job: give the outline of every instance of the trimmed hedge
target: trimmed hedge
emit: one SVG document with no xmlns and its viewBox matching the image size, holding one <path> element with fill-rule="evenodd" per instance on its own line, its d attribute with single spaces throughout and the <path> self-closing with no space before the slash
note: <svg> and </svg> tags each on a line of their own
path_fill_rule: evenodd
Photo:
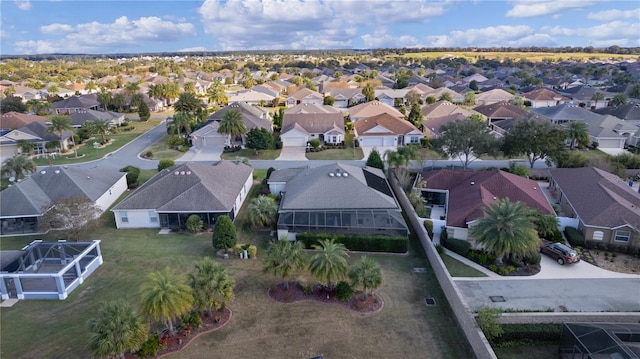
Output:
<svg viewBox="0 0 640 359">
<path fill-rule="evenodd" d="M 567 239 L 571 246 L 575 247 L 579 246 L 584 247 L 585 243 L 585 239 L 583 235 L 575 228 L 571 227 L 566 227 L 564 231 L 564 233 Z"/>
<path fill-rule="evenodd" d="M 517 342 L 545 343 L 559 343 L 563 325 L 561 324 L 539 323 L 541 324 L 506 324 L 502 325 L 503 332 L 501 336 L 492 341 L 497 344 L 514 341 Z"/>
<path fill-rule="evenodd" d="M 423 223 L 424 226 L 431 240 L 433 240 L 433 221 L 429 220 L 425 220 Z"/>
<path fill-rule="evenodd" d="M 447 238 L 444 244 L 444 245 L 447 249 L 451 250 L 456 253 L 465 257 L 467 257 L 471 248 L 471 243 L 467 241 L 453 238 Z"/>
<path fill-rule="evenodd" d="M 408 251 L 409 242 L 408 237 L 400 236 L 363 235 L 349 234 L 335 234 L 331 235 L 324 233 L 313 233 L 305 232 L 296 234 L 296 239 L 303 242 L 306 248 L 312 248 L 312 245 L 319 244 L 319 240 L 323 240 L 329 237 L 334 238 L 336 242 L 344 244 L 347 249 L 351 251 L 381 252 L 404 253 Z"/>
</svg>

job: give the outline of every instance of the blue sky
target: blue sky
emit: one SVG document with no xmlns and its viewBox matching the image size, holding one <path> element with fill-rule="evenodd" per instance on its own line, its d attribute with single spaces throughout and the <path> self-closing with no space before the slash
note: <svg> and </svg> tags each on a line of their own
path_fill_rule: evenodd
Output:
<svg viewBox="0 0 640 359">
<path fill-rule="evenodd" d="M 92 54 L 191 51 L 366 48 L 428 47 L 449 46 L 457 47 L 528 46 L 585 46 L 604 47 L 614 45 L 625 47 L 640 47 L 640 2 L 633 0 L 618 1 L 596 0 L 423 0 L 384 1 L 314 0 L 224 0 L 190 1 L 142 0 L 134 1 L 0 0 L 0 54 L 88 53 Z"/>
</svg>

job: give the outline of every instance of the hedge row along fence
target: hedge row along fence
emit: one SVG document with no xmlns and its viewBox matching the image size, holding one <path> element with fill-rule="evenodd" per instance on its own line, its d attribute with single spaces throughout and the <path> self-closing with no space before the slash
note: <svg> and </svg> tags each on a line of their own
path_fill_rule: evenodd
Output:
<svg viewBox="0 0 640 359">
<path fill-rule="evenodd" d="M 313 233 L 305 232 L 296 234 L 296 240 L 302 241 L 307 249 L 312 248 L 313 245 L 319 244 L 319 241 L 329 238 L 334 238 L 336 242 L 344 244 L 347 249 L 351 251 L 380 252 L 401 253 L 407 253 L 409 246 L 409 242 L 408 237 L 400 236 L 361 235 L 347 234 L 340 234 L 328 235 L 325 233 Z"/>
</svg>

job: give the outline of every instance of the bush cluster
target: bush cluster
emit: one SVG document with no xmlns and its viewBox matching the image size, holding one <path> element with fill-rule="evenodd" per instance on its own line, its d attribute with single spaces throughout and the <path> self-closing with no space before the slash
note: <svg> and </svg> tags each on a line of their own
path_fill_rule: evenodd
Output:
<svg viewBox="0 0 640 359">
<path fill-rule="evenodd" d="M 467 257 L 471 248 L 470 242 L 453 238 L 447 238 L 443 244 L 446 248 L 462 256 Z M 442 237 L 441 240 L 442 243 Z"/>
<path fill-rule="evenodd" d="M 354 292 L 354 290 L 350 283 L 344 281 L 340 281 L 336 286 L 336 296 L 339 300 L 344 301 L 350 299 Z"/>
<path fill-rule="evenodd" d="M 430 238 L 431 239 L 433 240 L 433 222 L 430 220 L 425 220 L 423 223 L 424 226 L 426 231 Z"/>
<path fill-rule="evenodd" d="M 409 242 L 407 237 L 401 236 L 362 235 L 350 234 L 335 234 L 330 236 L 337 242 L 344 244 L 347 249 L 353 251 L 381 252 L 404 253 L 408 251 Z M 311 248 L 312 245 L 319 244 L 319 240 L 326 239 L 328 235 L 323 233 L 313 233 L 306 232 L 296 234 L 296 239 L 303 242 L 306 248 Z"/>
<path fill-rule="evenodd" d="M 564 231 L 565 235 L 571 246 L 575 247 L 579 246 L 583 247 L 585 244 L 585 239 L 583 235 L 575 228 L 571 227 L 566 227 Z"/>
</svg>

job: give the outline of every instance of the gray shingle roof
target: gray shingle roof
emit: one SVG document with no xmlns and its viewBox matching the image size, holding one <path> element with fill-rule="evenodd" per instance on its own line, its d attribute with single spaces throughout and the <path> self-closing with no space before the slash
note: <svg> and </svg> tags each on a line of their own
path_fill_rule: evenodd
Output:
<svg viewBox="0 0 640 359">
<path fill-rule="evenodd" d="M 601 115 L 594 113 L 576 105 L 568 103 L 564 103 L 556 106 L 535 108 L 530 111 L 540 115 L 541 115 L 553 121 L 569 121 L 576 120 L 597 119 L 602 117 Z"/>
<path fill-rule="evenodd" d="M 615 175 L 596 168 L 586 167 L 584 168 L 566 168 L 549 170 L 551 175 L 581 219 L 586 225 L 613 228 L 626 225 L 630 225 L 640 230 L 640 194 L 634 191 L 621 179 Z"/>
<path fill-rule="evenodd" d="M 74 197 L 84 197 L 94 202 L 111 188 L 121 178 L 127 173 L 98 168 L 79 168 L 49 167 L 36 173 L 1 192 L 0 199 L 0 217 L 40 215 L 44 207 L 52 201 Z"/>
<path fill-rule="evenodd" d="M 368 167 L 363 168 L 336 163 L 318 167 L 304 169 L 288 180 L 285 189 L 285 193 L 280 206 L 280 210 L 306 210 L 329 209 L 399 209 L 399 205 L 393 196 L 373 187 L 379 187 L 383 183 L 386 188 L 379 188 L 390 194 L 389 186 L 381 170 Z M 373 183 L 365 177 L 371 175 L 380 180 Z M 279 176 L 276 170 L 271 176 Z M 344 176 L 345 172 L 349 176 Z"/>
<path fill-rule="evenodd" d="M 154 209 L 160 212 L 201 211 L 216 212 L 227 212 L 232 209 L 236 199 L 248 178 L 252 175 L 252 168 L 243 164 L 238 164 L 228 161 L 221 161 L 213 166 L 189 163 L 167 169 L 158 174 L 113 208 L 115 210 L 140 209 Z"/>
</svg>

